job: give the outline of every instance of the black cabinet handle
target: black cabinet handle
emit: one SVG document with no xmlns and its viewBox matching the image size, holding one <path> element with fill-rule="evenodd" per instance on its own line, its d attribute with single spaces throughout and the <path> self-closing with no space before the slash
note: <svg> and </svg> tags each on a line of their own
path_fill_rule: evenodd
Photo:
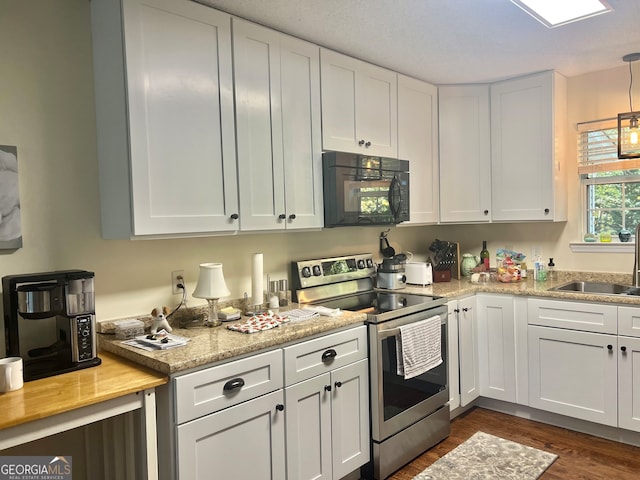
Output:
<svg viewBox="0 0 640 480">
<path fill-rule="evenodd" d="M 233 214 L 231 214 L 230 217 L 232 220 L 237 220 L 239 217 L 240 216 L 236 213 Z"/>
<path fill-rule="evenodd" d="M 282 411 L 283 411 L 285 407 L 284 406 L 283 404 L 277 404 L 275 408 L 276 408 L 276 410 L 281 412 Z"/>
<path fill-rule="evenodd" d="M 488 215 L 489 214 L 489 210 L 484 210 L 483 213 L 484 215 Z"/>
<path fill-rule="evenodd" d="M 246 384 L 242 378 L 236 378 L 226 382 L 223 388 L 223 392 L 228 392 L 233 391 L 240 388 Z"/>
<path fill-rule="evenodd" d="M 550 209 L 549 208 L 545 208 L 544 211 L 545 214 L 549 214 L 550 213 Z"/>
<path fill-rule="evenodd" d="M 371 142 L 369 141 L 368 140 L 365 144 L 365 148 L 366 146 L 367 148 L 371 146 Z"/>
<path fill-rule="evenodd" d="M 626 353 L 627 348 L 625 347 L 627 346 L 621 346 L 621 351 Z"/>
<path fill-rule="evenodd" d="M 281 214 L 280 214 L 278 218 L 281 220 L 282 220 L 286 219 L 286 215 L 283 213 Z"/>
<path fill-rule="evenodd" d="M 462 309 L 463 312 L 467 312 L 473 309 L 471 308 L 473 307 L 466 307 Z"/>
<path fill-rule="evenodd" d="M 453 310 L 455 313 L 460 313 L 460 309 L 457 308 Z"/>
<path fill-rule="evenodd" d="M 327 349 L 322 355 L 322 362 L 326 363 L 330 361 L 337 356 L 337 352 L 333 349 Z"/>
<path fill-rule="evenodd" d="M 607 349 L 610 351 L 612 351 L 613 347 L 612 345 L 607 345 Z"/>
<path fill-rule="evenodd" d="M 332 389 L 331 385 L 325 385 L 324 389 L 325 391 L 330 392 Z"/>
<path fill-rule="evenodd" d="M 342 386 L 342 382 L 338 381 L 335 382 L 335 387 L 338 388 L 340 388 Z"/>
<path fill-rule="evenodd" d="M 365 144 L 365 140 L 360 140 L 358 143 L 358 145 L 363 146 Z"/>
<path fill-rule="evenodd" d="M 294 220 L 296 219 L 296 215 L 294 214 L 290 214 L 289 217 L 290 220 Z"/>
</svg>

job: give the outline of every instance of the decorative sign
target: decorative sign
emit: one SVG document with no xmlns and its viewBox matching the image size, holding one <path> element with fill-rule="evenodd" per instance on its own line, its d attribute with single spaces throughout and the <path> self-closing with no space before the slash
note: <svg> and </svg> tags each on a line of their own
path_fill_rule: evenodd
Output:
<svg viewBox="0 0 640 480">
<path fill-rule="evenodd" d="M 6 146 L 0 145 L 0 250 L 22 248 L 21 213 L 19 195 L 19 191 L 17 155 L 17 148 L 14 146 Z"/>
</svg>

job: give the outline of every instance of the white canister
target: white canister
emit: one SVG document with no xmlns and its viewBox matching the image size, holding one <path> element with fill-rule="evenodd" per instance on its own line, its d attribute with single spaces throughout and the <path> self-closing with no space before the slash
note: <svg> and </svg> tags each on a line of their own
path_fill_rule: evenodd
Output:
<svg viewBox="0 0 640 480">
<path fill-rule="evenodd" d="M 23 387 L 23 361 L 21 357 L 8 357 L 6 358 L 0 359 L 0 392 L 4 393 L 10 391 L 17 390 Z"/>
</svg>

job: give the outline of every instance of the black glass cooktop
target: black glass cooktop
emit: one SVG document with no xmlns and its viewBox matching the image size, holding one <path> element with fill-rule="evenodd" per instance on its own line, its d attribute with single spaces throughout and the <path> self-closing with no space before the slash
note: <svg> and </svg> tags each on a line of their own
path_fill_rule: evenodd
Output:
<svg viewBox="0 0 640 480">
<path fill-rule="evenodd" d="M 399 316 L 417 311 L 424 310 L 446 303 L 446 299 L 443 297 L 428 295 L 405 294 L 400 292 L 378 291 L 370 291 L 361 293 L 324 301 L 318 302 L 322 305 L 331 308 L 338 308 L 345 310 L 366 313 L 370 322 L 375 322 L 389 319 L 389 315 L 382 315 L 394 312 Z"/>
</svg>

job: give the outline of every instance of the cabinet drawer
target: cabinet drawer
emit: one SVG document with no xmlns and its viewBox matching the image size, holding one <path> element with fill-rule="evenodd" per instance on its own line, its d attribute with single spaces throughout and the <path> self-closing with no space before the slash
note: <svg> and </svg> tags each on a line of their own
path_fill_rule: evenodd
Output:
<svg viewBox="0 0 640 480">
<path fill-rule="evenodd" d="M 540 299 L 528 299 L 528 324 L 562 328 L 600 333 L 617 334 L 617 307 L 613 305 L 605 305 L 594 303 L 571 302 Z"/>
<path fill-rule="evenodd" d="M 367 358 L 366 327 L 362 326 L 346 331 L 328 335 L 284 348 L 285 380 L 285 385 L 291 385 L 298 382 L 362 359 Z"/>
<path fill-rule="evenodd" d="M 636 307 L 622 307 L 618 307 L 618 334 L 621 335 L 635 337 L 640 337 L 640 308 Z"/>
<path fill-rule="evenodd" d="M 283 387 L 282 356 L 282 350 L 268 352 L 181 376 L 175 379 L 176 421 L 179 424 L 245 401 L 276 390 Z M 234 380 L 237 387 L 233 388 Z"/>
</svg>

